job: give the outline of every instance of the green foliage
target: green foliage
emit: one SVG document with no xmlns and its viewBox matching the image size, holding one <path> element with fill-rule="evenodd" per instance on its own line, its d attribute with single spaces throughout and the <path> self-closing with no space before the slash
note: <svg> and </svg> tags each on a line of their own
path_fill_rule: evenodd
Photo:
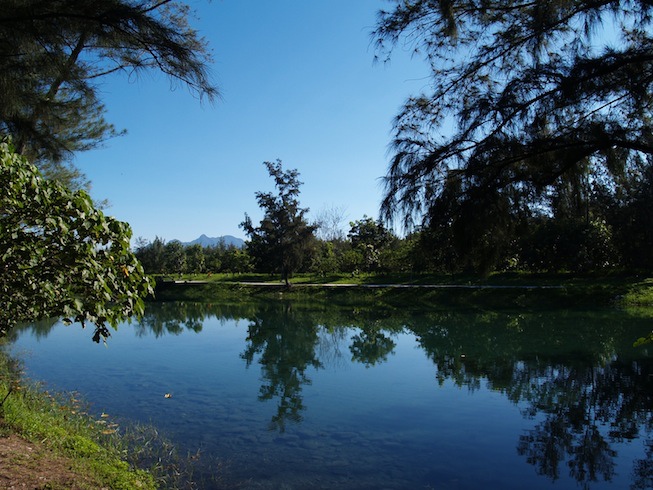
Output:
<svg viewBox="0 0 653 490">
<path fill-rule="evenodd" d="M 588 223 L 576 220 L 545 220 L 540 227 L 533 227 L 532 233 L 524 237 L 520 247 L 522 264 L 529 269 L 534 270 L 585 272 L 607 269 L 618 263 L 618 254 L 612 238 L 612 233 L 610 228 L 604 221 L 594 220 Z"/>
<path fill-rule="evenodd" d="M 632 285 L 625 293 L 621 299 L 621 303 L 628 306 L 634 307 L 645 306 L 643 307 L 653 306 L 653 282 L 650 278 L 643 281 L 638 281 Z"/>
<path fill-rule="evenodd" d="M 376 271 L 382 268 L 381 256 L 382 252 L 395 238 L 391 231 L 387 230 L 381 221 L 376 221 L 372 218 L 364 215 L 362 219 L 350 223 L 350 230 L 348 234 L 352 249 L 357 252 L 361 259 L 356 268 L 360 268 L 367 272 Z M 350 260 L 355 258 L 351 255 Z"/>
<path fill-rule="evenodd" d="M 166 243 L 164 250 L 164 272 L 171 274 L 183 274 L 187 269 L 186 253 L 183 245 L 177 239 Z"/>
<path fill-rule="evenodd" d="M 299 270 L 305 262 L 310 264 L 309 258 L 314 240 L 314 232 L 316 227 L 307 223 L 305 216 L 308 208 L 301 208 L 298 200 L 300 183 L 298 179 L 300 173 L 295 169 L 284 171 L 280 159 L 275 162 L 264 162 L 270 176 L 274 178 L 277 194 L 260 192 L 256 193 L 257 204 L 265 213 L 258 227 L 254 226 L 249 216 L 245 215 L 245 221 L 240 225 L 249 237 L 247 248 L 259 271 L 280 272 L 285 282 L 289 285 L 289 278 L 293 272 Z"/>
<path fill-rule="evenodd" d="M 84 179 L 72 165 L 63 163 L 75 152 L 93 148 L 108 138 L 120 134 L 105 118 L 105 109 L 100 99 L 98 79 L 120 71 L 132 77 L 151 69 L 165 73 L 173 84 L 185 85 L 196 94 L 213 99 L 217 91 L 208 80 L 207 65 L 210 59 L 205 43 L 188 24 L 189 8 L 181 2 L 171 1 L 150 2 L 143 0 L 57 0 L 36 2 L 31 0 L 0 0 L 0 98 L 0 135 L 11 135 L 20 153 L 41 165 L 47 177 L 55 176 L 69 184 L 80 184 Z"/>
<path fill-rule="evenodd" d="M 614 242 L 618 248 L 623 267 L 638 270 L 653 271 L 653 254 L 649 253 L 653 246 L 653 168 L 649 165 L 642 165 L 633 172 L 634 176 L 624 185 L 618 194 L 604 193 L 598 197 L 606 200 L 608 211 L 604 217 L 613 230 Z"/>
<path fill-rule="evenodd" d="M 185 248 L 186 264 L 187 270 L 192 270 L 201 273 L 205 271 L 205 256 L 204 251 L 202 245 L 196 244 Z"/>
<path fill-rule="evenodd" d="M 0 332 L 5 333 L 17 323 L 55 316 L 63 317 L 69 322 L 93 323 L 97 326 L 93 338 L 96 342 L 109 335 L 107 324 L 113 326 L 128 317 L 143 314 L 143 298 L 152 291 L 151 283 L 130 248 L 131 231 L 129 225 L 107 216 L 95 208 L 91 199 L 84 191 L 71 192 L 56 182 L 45 180 L 34 166 L 17 154 L 6 141 L 0 144 L 0 260 Z"/>
<path fill-rule="evenodd" d="M 313 262 L 311 266 L 311 271 L 315 272 L 321 275 L 331 274 L 336 272 L 339 270 L 335 243 L 328 241 L 318 241 L 317 244 L 315 253 L 313 257 Z"/>
<path fill-rule="evenodd" d="M 352 247 L 365 246 L 372 246 L 376 251 L 387 245 L 394 237 L 392 233 L 386 229 L 381 221 L 376 221 L 372 218 L 364 215 L 362 219 L 350 222 L 350 230 L 348 234 Z"/>
<path fill-rule="evenodd" d="M 458 0 L 444 2 L 397 0 L 391 11 L 381 12 L 374 35 L 380 54 L 390 56 L 394 46 L 406 43 L 427 60 L 431 69 L 430 92 L 410 97 L 395 120 L 393 156 L 386 178 L 383 217 L 390 220 L 398 216 L 410 230 L 417 223 L 434 230 L 433 236 L 453 246 L 458 254 L 456 268 L 487 274 L 515 258 L 516 244 L 540 221 L 569 219 L 558 247 L 570 247 L 563 262 L 577 261 L 582 269 L 600 268 L 623 259 L 629 267 L 651 267 L 645 250 L 653 245 L 649 230 L 651 200 L 643 198 L 652 188 L 642 176 L 650 173 L 653 139 L 650 129 L 653 57 L 652 5 L 640 0 L 530 2 Z M 550 247 L 548 253 L 555 258 L 557 251 Z M 554 261 L 552 268 L 565 267 Z M 589 243 L 596 238 L 601 245 Z"/>
<path fill-rule="evenodd" d="M 652 332 L 647 336 L 638 338 L 634 343 L 634 347 L 640 347 L 647 344 L 653 343 L 653 332 Z"/>
<path fill-rule="evenodd" d="M 146 273 L 151 274 L 161 274 L 165 272 L 165 260 L 164 256 L 165 250 L 165 241 L 157 236 L 154 241 L 150 243 L 139 238 L 136 245 L 135 254 L 138 259 L 141 263 Z"/>
<path fill-rule="evenodd" d="M 240 249 L 234 246 L 227 246 L 223 243 L 212 247 L 204 248 L 197 244 L 185 246 L 180 242 L 174 240 L 167 243 L 157 236 L 154 241 L 150 243 L 141 239 L 136 244 L 135 255 L 142 264 L 146 274 L 194 274 L 243 273 L 251 270 L 251 258 L 246 250 Z"/>
</svg>

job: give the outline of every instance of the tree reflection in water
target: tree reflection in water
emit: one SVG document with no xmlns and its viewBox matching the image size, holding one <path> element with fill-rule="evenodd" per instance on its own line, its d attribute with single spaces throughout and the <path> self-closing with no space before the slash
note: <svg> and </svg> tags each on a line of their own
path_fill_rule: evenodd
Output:
<svg viewBox="0 0 653 490">
<path fill-rule="evenodd" d="M 436 368 L 436 378 L 440 384 L 448 380 L 472 390 L 479 389 L 484 382 L 491 389 L 501 392 L 522 409 L 524 416 L 535 421 L 534 428 L 518 437 L 517 452 L 542 475 L 556 481 L 564 469 L 584 487 L 598 480 L 610 481 L 614 475 L 616 453 L 612 444 L 643 436 L 651 438 L 653 398 L 652 360 L 646 352 L 631 348 L 630 325 L 600 322 L 587 312 L 562 312 L 558 315 L 535 313 L 490 313 L 434 312 L 417 316 L 408 312 L 394 314 L 325 310 L 320 311 L 296 310 L 287 305 L 281 310 L 272 308 L 259 312 L 249 327 L 248 346 L 243 356 L 249 367 L 257 353 L 266 384 L 261 387 L 260 400 L 278 399 L 278 410 L 270 425 L 284 431 L 285 421 L 299 421 L 304 407 L 301 395 L 302 386 L 310 383 L 306 370 L 323 368 L 324 351 L 318 356 L 315 350 L 322 330 L 350 329 L 349 348 L 353 360 L 369 366 L 384 362 L 397 346 L 390 336 L 402 331 L 412 332 Z M 633 488 L 650 488 L 653 476 L 653 465 L 648 458 L 633 462 Z M 653 443 L 648 440 L 648 456 Z"/>
<path fill-rule="evenodd" d="M 534 428 L 519 437 L 517 452 L 536 468 L 537 473 L 556 481 L 566 465 L 569 475 L 585 488 L 595 481 L 611 481 L 614 475 L 616 453 L 612 444 L 645 436 L 650 451 L 653 422 L 653 361 L 647 353 L 632 348 L 633 335 L 628 333 L 631 325 L 599 321 L 586 312 L 562 312 L 556 315 L 521 314 L 517 317 L 509 315 L 500 320 L 501 315 L 478 315 L 474 322 L 458 321 L 455 315 L 442 318 L 436 327 L 415 328 L 422 346 L 437 367 L 437 379 L 441 383 L 448 379 L 459 385 L 477 389 L 482 380 L 492 389 L 503 393 L 522 408 L 523 415 L 536 421 Z M 651 488 L 653 466 L 649 459 L 634 462 L 633 488 Z"/>
<path fill-rule="evenodd" d="M 393 340 L 377 329 L 368 327 L 362 327 L 360 332 L 352 337 L 349 349 L 352 355 L 352 360 L 362 363 L 367 367 L 373 366 L 378 363 L 386 361 L 389 354 L 393 353 L 396 344 Z"/>
<path fill-rule="evenodd" d="M 616 360 L 602 367 L 553 365 L 545 368 L 530 365 L 529 372 L 523 374 L 521 383 L 530 383 L 534 388 L 526 400 L 529 404 L 525 414 L 529 416 L 544 415 L 544 420 L 537 423 L 533 429 L 520 437 L 518 452 L 537 468 L 538 473 L 557 480 L 561 466 L 565 461 L 570 475 L 587 488 L 590 482 L 612 479 L 615 469 L 614 458 L 618 455 L 610 444 L 638 438 L 641 430 L 650 438 L 653 395 L 650 379 L 651 363 L 635 362 L 624 363 Z M 651 488 L 650 461 L 635 461 L 634 476 L 634 488 Z"/>
<path fill-rule="evenodd" d="M 281 309 L 272 307 L 262 309 L 251 319 L 248 327 L 247 346 L 241 357 L 246 361 L 247 367 L 251 366 L 256 355 L 260 364 L 264 383 L 260 389 L 259 400 L 264 401 L 278 398 L 277 414 L 272 417 L 270 428 L 285 431 L 286 421 L 298 422 L 302 420 L 301 412 L 305 410 L 302 395 L 302 386 L 312 383 L 306 372 L 309 368 L 318 369 L 323 367 L 316 354 L 316 346 L 318 342 L 318 326 L 300 312 L 295 313 L 290 304 L 283 304 Z"/>
<path fill-rule="evenodd" d="M 325 305 L 298 305 L 282 301 L 269 302 L 212 305 L 204 303 L 167 303 L 151 305 L 145 317 L 136 327 L 137 335 L 176 335 L 183 331 L 201 332 L 205 318 L 215 317 L 222 321 L 241 319 L 248 321 L 246 346 L 241 355 L 247 368 L 260 364 L 262 381 L 257 398 L 262 401 L 276 400 L 277 409 L 270 422 L 271 430 L 284 431 L 288 423 L 299 423 L 308 407 L 304 404 L 302 389 L 311 383 L 311 373 L 343 360 L 343 352 L 349 351 L 352 360 L 369 367 L 385 362 L 397 347 L 393 337 L 402 332 L 412 334 L 434 366 L 434 376 L 437 384 L 448 382 L 473 391 L 485 386 L 504 395 L 521 409 L 524 417 L 533 421 L 533 428 L 517 436 L 517 451 L 541 475 L 556 481 L 565 471 L 586 489 L 594 481 L 610 481 L 615 474 L 616 443 L 638 439 L 645 440 L 646 457 L 633 461 L 631 489 L 653 488 L 653 360 L 650 346 L 632 348 L 633 341 L 651 329 L 647 319 L 609 311 L 485 312 L 395 309 L 371 305 L 354 310 Z M 53 328 L 53 322 L 43 322 L 31 327 L 43 336 Z"/>
</svg>

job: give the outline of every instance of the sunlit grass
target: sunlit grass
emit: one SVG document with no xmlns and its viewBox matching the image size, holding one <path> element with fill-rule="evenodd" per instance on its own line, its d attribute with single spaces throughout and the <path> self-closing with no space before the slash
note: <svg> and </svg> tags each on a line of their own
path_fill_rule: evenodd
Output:
<svg viewBox="0 0 653 490">
<path fill-rule="evenodd" d="M 156 300 L 168 301 L 183 300 L 188 301 L 238 303 L 248 296 L 270 300 L 288 300 L 336 303 L 345 305 L 365 299 L 393 308 L 402 308 L 406 303 L 425 308 L 459 307 L 472 308 L 511 308 L 586 307 L 653 308 L 653 279 L 621 274 L 592 274 L 580 275 L 568 273 L 544 274 L 510 272 L 491 275 L 483 278 L 470 275 L 388 274 L 333 274 L 329 275 L 297 274 L 292 278 L 292 288 L 285 288 L 279 277 L 266 274 L 231 275 L 185 276 L 188 287 L 164 285 L 157 291 Z M 371 285 L 432 285 L 437 287 L 416 289 L 390 287 L 370 288 L 364 287 Z M 325 287 L 330 284 L 350 284 L 358 286 L 355 294 L 347 287 Z M 192 281 L 201 281 L 206 284 L 193 285 Z M 324 287 L 302 287 L 307 284 Z"/>
<path fill-rule="evenodd" d="M 1 409 L 5 431 L 11 431 L 30 441 L 41 443 L 60 455 L 70 458 L 73 463 L 73 470 L 97 482 L 98 488 L 105 487 L 116 489 L 157 489 L 154 477 L 148 472 L 131 467 L 124 459 L 124 447 L 118 435 L 118 425 L 109 421 L 108 417 L 95 419 L 87 413 L 78 397 L 74 393 L 65 397 L 38 390 L 37 386 L 24 382 L 16 371 L 15 363 L 3 353 L 0 356 L 0 400 L 4 400 Z"/>
<path fill-rule="evenodd" d="M 200 454 L 179 455 L 174 445 L 164 437 L 152 426 L 131 424 L 123 426 L 115 421 L 111 414 L 104 413 L 92 415 L 80 396 L 76 393 L 65 394 L 48 392 L 38 385 L 23 379 L 17 361 L 0 351 L 0 427 L 3 436 L 14 433 L 29 441 L 43 444 L 58 455 L 66 457 L 72 462 L 73 471 L 96 483 L 88 483 L 89 488 L 108 488 L 120 490 L 167 488 L 198 488 L 194 478 L 194 468 L 199 462 Z M 220 462 L 210 462 L 212 472 L 202 477 L 215 483 L 219 475 Z"/>
<path fill-rule="evenodd" d="M 637 306 L 653 306 L 653 279 L 649 278 L 637 282 L 633 282 L 623 297 L 623 303 L 628 305 Z"/>
<path fill-rule="evenodd" d="M 504 272 L 492 274 L 486 277 L 460 274 L 456 275 L 442 275 L 407 273 L 398 273 L 386 274 L 380 273 L 334 274 L 295 274 L 291 279 L 292 286 L 313 285 L 348 284 L 361 286 L 372 285 L 408 285 L 465 286 L 493 286 L 501 288 L 542 288 L 541 295 L 543 299 L 554 296 L 565 299 L 570 303 L 576 301 L 588 304 L 653 307 L 653 279 L 631 275 L 615 274 L 588 274 L 582 275 L 567 273 L 539 273 Z M 175 280 L 189 283 L 202 282 L 217 286 L 252 285 L 285 286 L 278 275 L 247 273 L 249 274 L 199 274 L 179 276 Z M 202 299 L 203 291 L 166 292 L 166 299 L 174 299 L 174 294 L 179 294 L 179 299 Z M 422 290 L 417 294 L 424 298 L 428 296 L 444 296 L 443 292 Z M 228 289 L 221 290 L 211 289 L 208 294 L 230 294 Z M 294 294 L 311 294 L 316 296 L 320 294 L 313 289 L 309 292 L 296 290 Z M 474 292 L 475 297 L 500 295 L 488 291 L 485 295 Z M 245 290 L 258 295 L 260 291 L 252 288 Z M 548 288 L 558 288 L 559 292 L 544 291 Z"/>
</svg>

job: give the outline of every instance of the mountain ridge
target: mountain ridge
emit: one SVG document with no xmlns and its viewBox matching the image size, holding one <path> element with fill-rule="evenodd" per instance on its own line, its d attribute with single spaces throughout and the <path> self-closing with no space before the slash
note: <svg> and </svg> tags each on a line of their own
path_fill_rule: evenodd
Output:
<svg viewBox="0 0 653 490">
<path fill-rule="evenodd" d="M 205 234 L 202 234 L 201 236 L 189 242 L 181 242 L 184 246 L 189 246 L 198 244 L 205 248 L 216 246 L 223 242 L 226 247 L 233 246 L 238 248 L 242 248 L 245 243 L 243 239 L 238 238 L 231 235 L 226 235 L 218 237 L 209 237 Z"/>
</svg>

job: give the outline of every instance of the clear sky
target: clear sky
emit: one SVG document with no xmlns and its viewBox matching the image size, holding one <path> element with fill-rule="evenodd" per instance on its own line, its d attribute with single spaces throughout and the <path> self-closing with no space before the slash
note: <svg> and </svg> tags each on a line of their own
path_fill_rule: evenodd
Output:
<svg viewBox="0 0 653 490">
<path fill-rule="evenodd" d="M 262 163 L 281 159 L 285 169 L 297 168 L 302 182 L 300 203 L 311 210 L 309 217 L 326 208 L 343 208 L 348 222 L 366 215 L 377 218 L 382 192 L 381 180 L 389 163 L 388 145 L 391 139 L 392 120 L 408 96 L 426 89 L 428 72 L 424 63 L 399 50 L 390 64 L 374 63 L 374 47 L 370 36 L 378 9 L 391 5 L 380 0 L 188 0 L 199 18 L 192 23 L 209 42 L 215 61 L 210 69 L 223 97 L 214 103 L 201 103 L 184 88 L 171 89 L 169 80 L 161 74 L 145 75 L 133 81 L 123 76 L 104 80 L 100 90 L 108 111 L 107 118 L 119 129 L 126 129 L 128 135 L 109 140 L 103 148 L 77 155 L 76 162 L 92 181 L 92 197 L 110 201 L 107 213 L 131 224 L 135 237 L 192 240 L 203 234 L 210 236 L 232 235 L 246 238 L 239 226 L 247 212 L 257 224 L 262 215 L 255 201 L 255 191 L 273 191 L 273 182 Z"/>
</svg>

